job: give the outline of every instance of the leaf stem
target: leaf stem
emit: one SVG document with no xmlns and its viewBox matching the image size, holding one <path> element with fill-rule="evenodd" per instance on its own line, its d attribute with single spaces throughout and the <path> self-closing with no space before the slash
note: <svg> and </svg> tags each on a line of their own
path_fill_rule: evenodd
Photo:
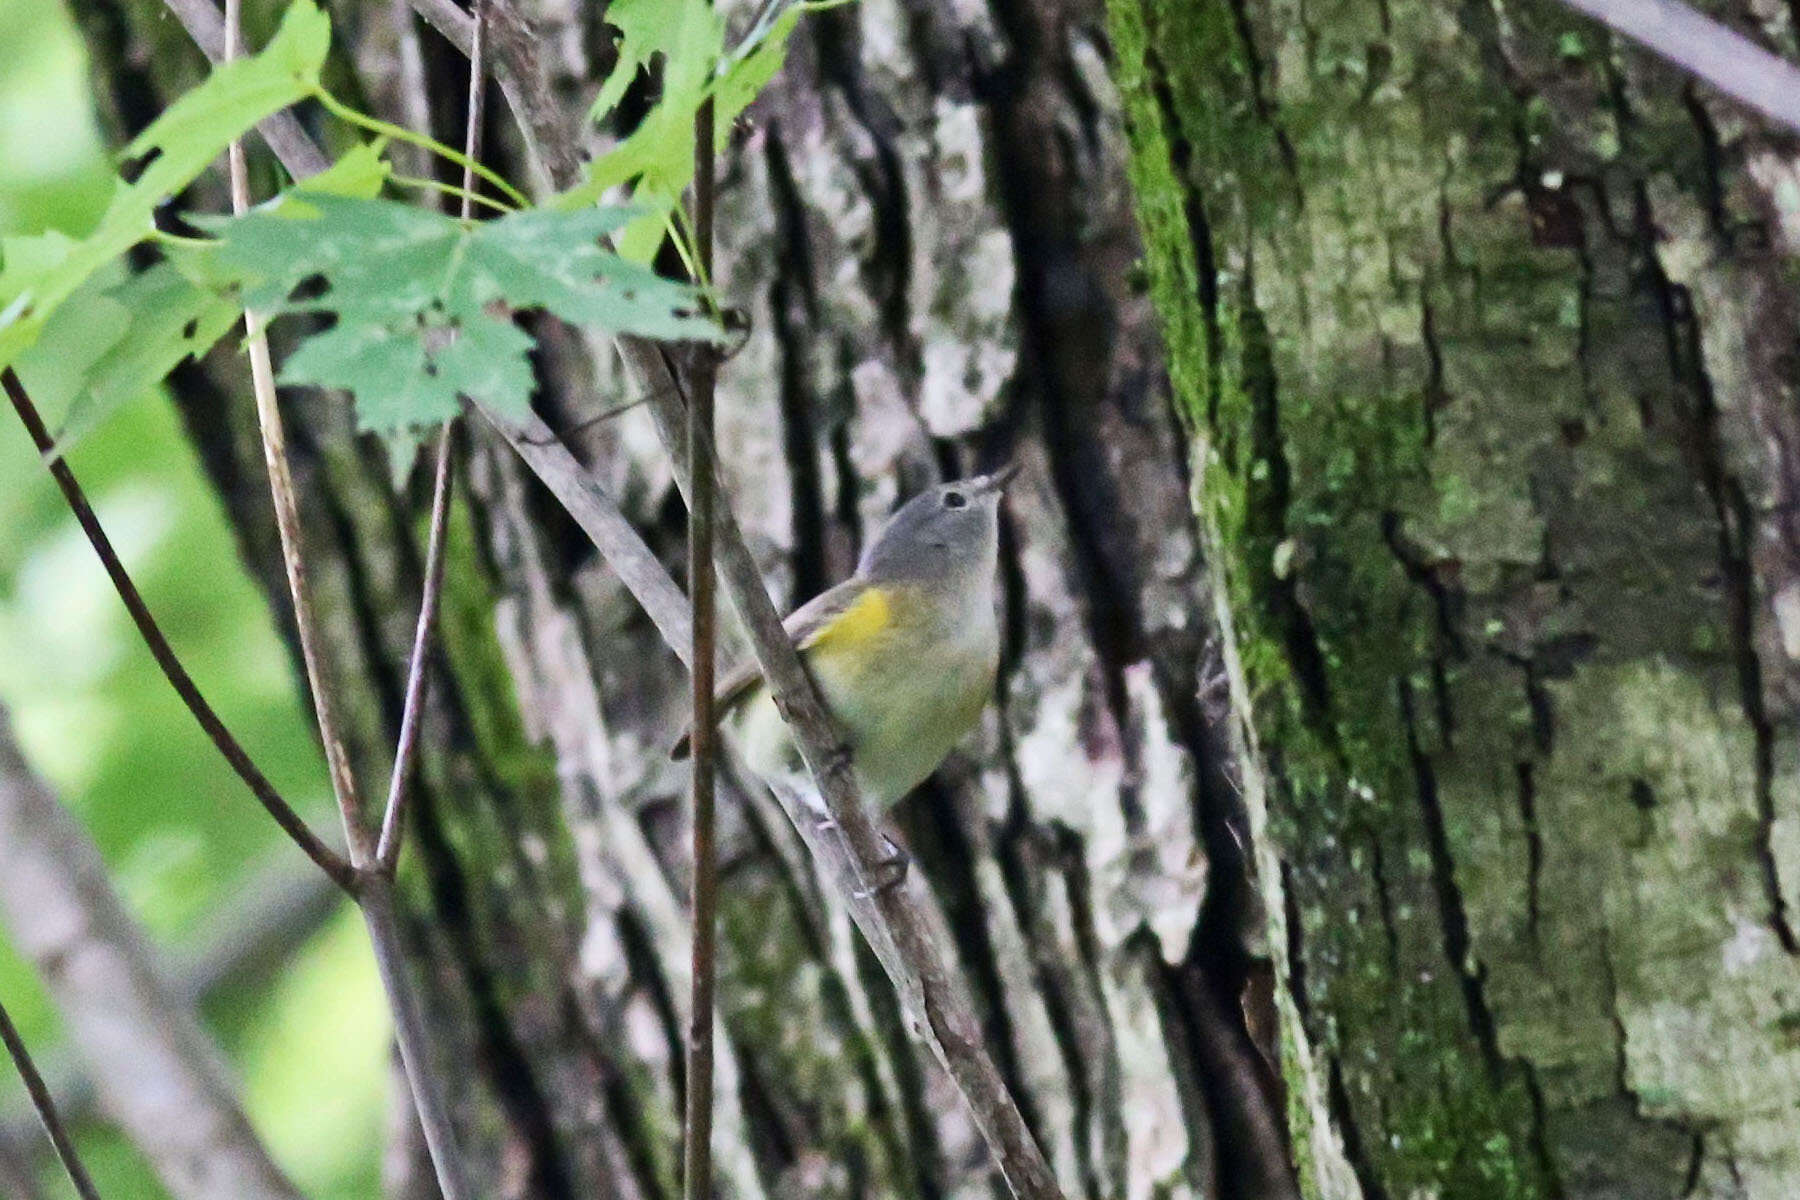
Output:
<svg viewBox="0 0 1800 1200">
<path fill-rule="evenodd" d="M 691 276 L 707 296 L 708 304 L 716 316 L 718 307 L 711 294 L 712 286 L 710 254 L 702 256 L 697 249 L 699 239 L 695 220 L 678 204 L 670 213 L 669 233 Z M 713 104 L 712 99 L 703 100 L 703 106 Z M 697 142 L 696 153 L 701 153 Z"/>
<path fill-rule="evenodd" d="M 219 244 L 215 239 L 182 235 L 159 229 L 153 229 L 148 240 L 158 244 L 206 249 L 214 247 Z"/>
<path fill-rule="evenodd" d="M 0 1003 L 0 1040 L 3 1040 L 41 1121 L 69 1178 L 81 1200 L 101 1200 L 99 1195 L 58 1112 L 52 1097 L 3 1003 Z"/>
<path fill-rule="evenodd" d="M 471 195 L 465 189 L 436 180 L 391 172 L 388 178 L 390 182 L 400 185 L 462 198 L 466 198 Z M 509 213 L 519 211 L 516 206 L 479 193 L 472 193 L 473 201 L 501 213 Z"/>
<path fill-rule="evenodd" d="M 322 841 L 262 773 L 205 698 L 180 661 L 120 559 L 65 458 L 54 455 L 55 443 L 17 374 L 9 367 L 5 369 L 2 382 L 14 409 L 63 494 L 66 501 L 162 673 L 216 748 L 286 834 L 343 890 L 354 895 L 356 887 L 355 871 L 345 859 Z"/>
<path fill-rule="evenodd" d="M 497 188 L 519 207 L 530 207 L 530 201 L 499 174 L 472 161 L 465 155 L 429 137 L 365 114 L 343 103 L 322 88 L 312 94 L 327 111 L 345 121 L 370 131 L 388 136 L 426 149 L 477 174 Z"/>
</svg>

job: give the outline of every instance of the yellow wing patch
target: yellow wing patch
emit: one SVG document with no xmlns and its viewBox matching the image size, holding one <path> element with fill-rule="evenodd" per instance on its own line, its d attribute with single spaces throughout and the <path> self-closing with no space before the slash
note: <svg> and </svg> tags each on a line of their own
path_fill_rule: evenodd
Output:
<svg viewBox="0 0 1800 1200">
<path fill-rule="evenodd" d="M 804 643 L 804 649 L 829 646 L 834 649 L 842 649 L 862 642 L 886 630 L 891 623 L 891 608 L 887 594 L 880 588 L 870 585 L 836 617 L 822 627 Z"/>
</svg>

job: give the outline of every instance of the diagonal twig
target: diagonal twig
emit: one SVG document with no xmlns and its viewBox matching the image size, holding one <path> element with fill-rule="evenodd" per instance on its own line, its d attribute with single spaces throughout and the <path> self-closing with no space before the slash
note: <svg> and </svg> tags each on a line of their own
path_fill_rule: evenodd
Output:
<svg viewBox="0 0 1800 1200">
<path fill-rule="evenodd" d="M 455 419 L 444 421 L 437 443 L 426 568 L 403 705 L 402 719 L 388 799 L 381 824 L 375 863 L 376 869 L 391 877 L 396 867 L 403 837 L 403 817 L 416 755 L 430 640 L 438 611 L 443 582 L 448 509 L 452 485 L 451 456 Z M 476 184 L 475 166 L 481 156 L 486 76 L 485 48 L 486 0 L 476 0 L 466 112 L 460 219 L 471 221 Z"/>
<path fill-rule="evenodd" d="M 490 3 L 487 10 L 495 61 L 494 72 L 526 144 L 527 155 L 553 189 L 565 187 L 579 169 L 581 159 L 563 103 L 550 91 L 540 70 L 524 69 L 522 60 L 534 52 L 530 27 L 512 3 Z M 467 57 L 473 46 L 473 19 L 452 0 L 410 0 L 413 10 Z"/>
<path fill-rule="evenodd" d="M 942 954 L 943 938 L 905 886 L 871 891 L 864 882 L 884 856 L 882 841 L 858 793 L 850 753 L 787 635 L 727 504 L 715 514 L 718 561 L 725 590 L 748 633 L 759 668 L 850 854 L 843 860 L 832 855 L 832 841 L 816 837 L 793 797 L 777 794 L 814 852 L 833 864 L 855 920 L 895 984 L 910 1020 L 956 1085 L 1011 1192 L 1021 1200 L 1060 1200 L 1061 1193 L 1043 1156 L 985 1046 L 979 1022 Z M 658 430 L 676 466 L 677 483 L 689 494 L 680 401 L 651 403 Z"/>
<path fill-rule="evenodd" d="M 691 358 L 692 401 L 688 410 L 688 473 L 695 480 L 689 514 L 688 568 L 692 610 L 691 711 L 692 872 L 690 889 L 692 993 L 687 1051 L 683 1195 L 688 1200 L 707 1200 L 712 1194 L 711 1148 L 716 990 L 717 893 L 717 855 L 715 822 L 716 732 L 714 701 L 717 612 L 713 558 L 714 500 L 712 452 L 717 362 L 711 346 L 695 346 Z M 710 97 L 702 103 L 695 119 L 694 254 L 702 287 L 711 279 L 714 211 L 714 103 Z"/>
<path fill-rule="evenodd" d="M 64 456 L 51 457 L 54 442 L 17 374 L 8 366 L 0 376 L 9 400 L 51 473 L 162 673 L 214 745 L 277 823 L 313 862 L 346 892 L 355 893 L 354 868 L 312 831 L 250 758 L 206 699 L 175 653 L 116 552 Z"/>
<path fill-rule="evenodd" d="M 0 1035 L 29 1094 L 33 1105 L 73 1186 L 82 1200 L 99 1200 L 99 1195 L 62 1121 L 52 1098 L 4 1004 L 0 1002 Z"/>
<path fill-rule="evenodd" d="M 883 856 L 882 842 L 858 796 L 849 752 L 785 632 L 727 502 L 714 513 L 716 557 L 727 595 L 750 635 L 757 662 L 836 823 L 840 838 L 808 838 L 809 845 L 833 872 L 857 922 L 892 979 L 916 1027 L 961 1092 L 1006 1184 L 1021 1200 L 1046 1200 L 1061 1195 L 1050 1169 L 986 1049 L 979 1022 L 941 954 L 942 936 L 932 928 L 924 907 L 903 888 L 893 888 L 872 897 L 860 882 Z M 688 473 L 681 380 L 666 348 L 638 338 L 619 338 L 618 345 L 650 410 L 684 496 L 693 503 Z M 552 115 L 516 112 L 522 125 L 542 130 L 557 127 Z M 559 153 L 547 165 L 554 183 L 562 188 L 574 183 L 572 168 L 560 176 L 555 166 L 573 156 Z M 529 38 L 501 45 L 500 56 L 532 54 Z M 538 75 L 534 65 L 519 60 L 511 68 L 516 79 Z M 489 0 L 497 11 L 513 12 L 513 0 Z M 420 11 L 439 0 L 413 0 Z M 790 810 L 794 797 L 777 796 Z M 520 97 L 536 94 L 525 86 Z"/>
<path fill-rule="evenodd" d="M 403 837 L 403 821 L 416 761 L 417 741 L 423 713 L 423 696 L 431 638 L 439 607 L 443 581 L 447 518 L 453 473 L 451 469 L 454 422 L 446 421 L 440 431 L 435 455 L 434 484 L 426 567 L 422 589 L 420 610 L 410 660 L 394 766 L 376 850 L 374 869 L 391 876 L 396 869 Z M 465 172 L 465 188 L 470 184 Z"/>
<path fill-rule="evenodd" d="M 257 127 L 259 133 L 294 179 L 301 180 L 323 171 L 329 164 L 329 159 L 305 131 L 292 111 L 284 110 L 265 119 Z M 214 0 L 165 0 L 165 4 L 209 61 L 217 65 L 226 55 L 225 20 Z"/>
<path fill-rule="evenodd" d="M 688 599 L 612 498 L 541 419 L 534 416 L 519 421 L 477 403 L 477 409 L 573 518 L 658 629 L 659 635 L 685 665 L 691 660 L 691 626 Z"/>
<path fill-rule="evenodd" d="M 1562 0 L 1566 4 L 1627 36 L 1719 90 L 1795 131 L 1800 131 L 1800 69 L 1732 30 L 1677 0 Z"/>
</svg>

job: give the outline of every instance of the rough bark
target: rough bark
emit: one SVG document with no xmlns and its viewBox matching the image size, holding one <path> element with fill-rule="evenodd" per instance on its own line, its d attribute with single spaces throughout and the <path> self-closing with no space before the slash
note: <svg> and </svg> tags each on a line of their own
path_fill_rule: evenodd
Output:
<svg viewBox="0 0 1800 1200">
<path fill-rule="evenodd" d="M 1782 1198 L 1800 1193 L 1800 989 L 1794 910 L 1800 863 L 1800 413 L 1796 401 L 1794 142 L 1549 3 L 1109 1 L 1151 277 L 1194 455 L 1240 741 L 1277 961 L 1293 1134 L 1310 1196 Z M 1793 10 L 1774 5 L 1717 9 L 1734 26 L 1792 56 Z"/>
<path fill-rule="evenodd" d="M 732 500 L 781 597 L 797 603 L 849 571 L 862 538 L 905 491 L 1010 451 L 1026 465 L 1008 506 L 1005 560 L 1008 635 L 1000 699 L 977 738 L 898 812 L 900 829 L 955 935 L 954 952 L 1010 1086 L 1071 1194 L 1291 1196 L 1269 1040 L 1246 820 L 1213 719 L 1198 697 L 1210 642 L 1182 432 L 1172 413 L 1149 302 L 1129 277 L 1138 251 L 1125 175 L 1125 139 L 1097 4 L 996 0 L 991 5 L 868 1 L 806 19 L 784 72 L 721 164 L 718 279 L 753 331 L 720 380 L 721 443 Z M 686 701 L 680 667 L 569 522 L 503 447 L 477 435 L 462 467 L 438 669 L 403 880 L 415 964 L 458 1091 L 453 1103 L 487 1195 L 673 1196 L 687 959 L 680 801 L 684 776 L 663 754 Z M 723 1192 L 742 1197 L 983 1195 L 994 1185 L 954 1093 L 927 1054 L 908 1040 L 895 998 L 768 798 L 738 794 L 724 801 L 718 1168 Z M 362 779 L 384 780 L 418 582 L 418 489 L 399 497 L 335 397 L 285 396 L 334 674 Z M 178 402 L 272 605 L 285 607 L 240 362 L 224 352 L 177 379 Z M 149 0 L 79 0 L 108 114 L 124 133 L 195 77 L 200 61 Z M 571 440 L 669 563 L 679 560 L 680 508 L 643 413 L 584 430 Z M 392 3 L 335 4 L 345 71 L 333 84 L 392 117 L 408 113 Z M 580 112 L 610 63 L 599 5 L 529 5 L 552 93 Z M 620 401 L 613 363 L 590 364 L 582 340 L 546 326 L 539 408 L 560 429 Z M 439 136 L 456 130 L 461 60 L 427 30 L 418 55 Z M 531 177 L 498 105 L 491 142 L 515 178 Z"/>
</svg>

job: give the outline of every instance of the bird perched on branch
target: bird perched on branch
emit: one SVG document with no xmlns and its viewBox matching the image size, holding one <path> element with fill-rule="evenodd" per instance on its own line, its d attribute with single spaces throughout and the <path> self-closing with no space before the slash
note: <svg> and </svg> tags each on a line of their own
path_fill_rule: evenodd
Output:
<svg viewBox="0 0 1800 1200">
<path fill-rule="evenodd" d="M 847 739 L 857 782 L 866 801 L 882 809 L 895 804 L 929 775 L 976 723 L 993 689 L 1000 644 L 995 598 L 999 499 L 1016 466 L 990 474 L 932 487 L 893 514 L 866 549 L 853 576 L 797 609 L 783 624 Z M 773 787 L 786 787 L 806 799 L 823 820 L 826 814 L 754 660 L 726 675 L 717 689 L 718 718 L 749 768 Z M 671 753 L 677 759 L 687 756 L 689 736 L 685 731 Z"/>
</svg>

